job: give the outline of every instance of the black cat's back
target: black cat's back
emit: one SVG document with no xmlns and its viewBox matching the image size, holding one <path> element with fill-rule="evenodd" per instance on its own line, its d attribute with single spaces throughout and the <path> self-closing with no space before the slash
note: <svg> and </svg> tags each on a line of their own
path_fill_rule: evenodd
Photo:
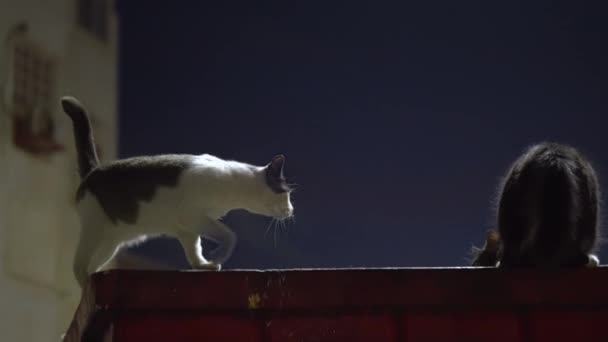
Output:
<svg viewBox="0 0 608 342">
<path fill-rule="evenodd" d="M 589 255 L 594 249 L 598 234 L 599 208 L 599 186 L 596 175 L 590 163 L 575 149 L 569 146 L 553 143 L 542 143 L 533 146 L 515 161 L 505 178 L 499 198 L 498 216 L 497 220 L 501 246 L 501 257 L 500 266 L 505 267 L 517 267 L 536 266 L 543 267 L 582 266 L 589 262 Z"/>
<path fill-rule="evenodd" d="M 176 187 L 182 174 L 192 164 L 193 156 L 176 154 L 172 155 L 166 155 L 134 157 L 113 161 L 98 167 L 88 174 L 83 180 L 77 192 L 77 200 L 81 199 L 87 191 L 94 195 L 108 217 L 115 223 L 119 221 L 132 224 L 137 222 L 139 204 L 153 199 L 159 187 Z"/>
</svg>

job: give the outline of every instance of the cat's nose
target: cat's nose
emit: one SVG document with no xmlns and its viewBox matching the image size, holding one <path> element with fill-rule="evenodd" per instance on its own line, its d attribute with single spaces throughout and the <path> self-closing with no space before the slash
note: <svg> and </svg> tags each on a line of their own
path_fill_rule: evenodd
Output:
<svg viewBox="0 0 608 342">
<path fill-rule="evenodd" d="M 283 219 L 284 218 L 288 218 L 292 216 L 293 214 L 293 208 L 283 208 L 285 209 L 280 209 L 278 213 L 279 218 Z"/>
</svg>

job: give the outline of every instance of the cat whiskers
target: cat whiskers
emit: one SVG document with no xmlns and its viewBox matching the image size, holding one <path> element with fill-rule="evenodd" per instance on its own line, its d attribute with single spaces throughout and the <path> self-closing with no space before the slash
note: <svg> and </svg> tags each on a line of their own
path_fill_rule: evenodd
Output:
<svg viewBox="0 0 608 342">
<path fill-rule="evenodd" d="M 278 224 L 276 227 L 275 232 L 274 247 L 277 248 L 277 236 L 281 237 L 280 236 L 280 234 L 285 232 L 285 223 L 286 219 L 279 219 L 277 220 Z"/>
<path fill-rule="evenodd" d="M 292 217 L 282 219 L 276 218 L 272 218 L 267 227 L 264 235 L 265 239 L 272 228 L 273 232 L 273 244 L 274 248 L 277 248 L 279 238 L 281 234 L 289 235 L 290 226 L 294 226 L 295 220 L 295 216 L 290 216 Z"/>
<path fill-rule="evenodd" d="M 293 226 L 294 228 L 296 223 L 295 219 L 295 215 L 290 216 L 290 217 L 280 220 L 280 223 L 283 229 L 282 228 L 282 232 L 286 235 L 284 236 L 289 236 L 289 235 Z"/>
<path fill-rule="evenodd" d="M 288 221 L 288 223 L 287 228 L 288 226 L 287 232 L 289 233 L 290 230 L 288 229 L 291 227 L 295 228 L 296 224 L 296 217 L 297 216 L 293 215 L 287 219 Z"/>
<path fill-rule="evenodd" d="M 267 226 L 266 230 L 265 231 L 264 238 L 266 238 L 270 230 L 275 222 L 276 222 L 276 218 L 271 218 L 271 220 Z"/>
<path fill-rule="evenodd" d="M 274 232 L 274 236 L 273 245 L 276 250 L 277 247 L 277 233 L 280 229 L 280 225 L 282 221 L 283 220 L 277 219 L 278 224 L 276 226 L 275 224 Z"/>
<path fill-rule="evenodd" d="M 277 218 L 272 218 L 267 227 L 264 236 L 266 238 L 271 229 L 273 232 L 273 245 L 275 249 L 277 246 L 277 232 L 279 229 L 279 225 L 281 224 L 281 220 Z"/>
<path fill-rule="evenodd" d="M 292 194 L 297 190 L 298 186 L 298 184 L 296 183 L 287 183 L 287 186 L 289 190 L 289 193 Z"/>
<path fill-rule="evenodd" d="M 290 233 L 290 228 L 294 226 L 295 224 L 295 216 L 293 215 L 289 217 L 281 220 L 280 223 L 283 232 L 287 237 Z"/>
</svg>

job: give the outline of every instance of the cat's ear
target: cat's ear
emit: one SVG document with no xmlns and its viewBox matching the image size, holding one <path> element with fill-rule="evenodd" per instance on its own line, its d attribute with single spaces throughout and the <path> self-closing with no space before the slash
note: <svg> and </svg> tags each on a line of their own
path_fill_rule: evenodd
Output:
<svg viewBox="0 0 608 342">
<path fill-rule="evenodd" d="M 283 174 L 283 170 L 285 162 L 285 155 L 278 155 L 273 157 L 271 161 L 265 168 L 266 181 L 269 187 L 276 193 L 283 193 L 291 191 L 290 187 L 289 187 Z"/>
<path fill-rule="evenodd" d="M 283 170 L 285 162 L 285 156 L 283 155 L 277 155 L 272 158 L 271 162 L 267 165 L 267 169 L 270 175 L 279 179 L 280 179 L 284 178 L 283 174 Z"/>
</svg>

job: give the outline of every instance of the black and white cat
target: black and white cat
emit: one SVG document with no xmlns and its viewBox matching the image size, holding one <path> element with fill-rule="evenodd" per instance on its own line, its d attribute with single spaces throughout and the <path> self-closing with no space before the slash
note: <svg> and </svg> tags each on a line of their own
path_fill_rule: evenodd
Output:
<svg viewBox="0 0 608 342">
<path fill-rule="evenodd" d="M 267 166 L 255 166 L 240 162 L 221 159 L 207 154 L 199 155 L 164 155 L 128 158 L 99 165 L 89 119 L 83 106 L 73 97 L 63 97 L 61 101 L 63 109 L 73 122 L 80 176 L 82 180 L 77 192 L 77 209 L 81 223 L 80 238 L 74 261 L 74 273 L 81 287 L 86 283 L 89 274 L 94 273 L 110 261 L 120 247 L 152 236 L 167 235 L 175 237 L 179 240 L 192 267 L 200 269 L 219 270 L 222 264 L 231 256 L 237 241 L 236 236 L 220 219 L 232 209 L 244 209 L 253 213 L 283 219 L 292 216 L 294 209 L 290 200 L 290 189 L 283 175 L 284 155 L 275 156 Z M 212 253 L 210 262 L 203 256 L 200 241 L 201 236 L 217 242 L 218 246 Z"/>
<path fill-rule="evenodd" d="M 553 143 L 541 143 L 531 147 L 513 163 L 504 180 L 499 197 L 497 221 L 498 234 L 491 231 L 487 233 L 485 247 L 479 252 L 472 264 L 478 266 L 523 267 L 591 267 L 599 265 L 599 260 L 593 253 L 599 233 L 600 196 L 598 179 L 590 162 L 575 149 L 569 146 Z"/>
</svg>

